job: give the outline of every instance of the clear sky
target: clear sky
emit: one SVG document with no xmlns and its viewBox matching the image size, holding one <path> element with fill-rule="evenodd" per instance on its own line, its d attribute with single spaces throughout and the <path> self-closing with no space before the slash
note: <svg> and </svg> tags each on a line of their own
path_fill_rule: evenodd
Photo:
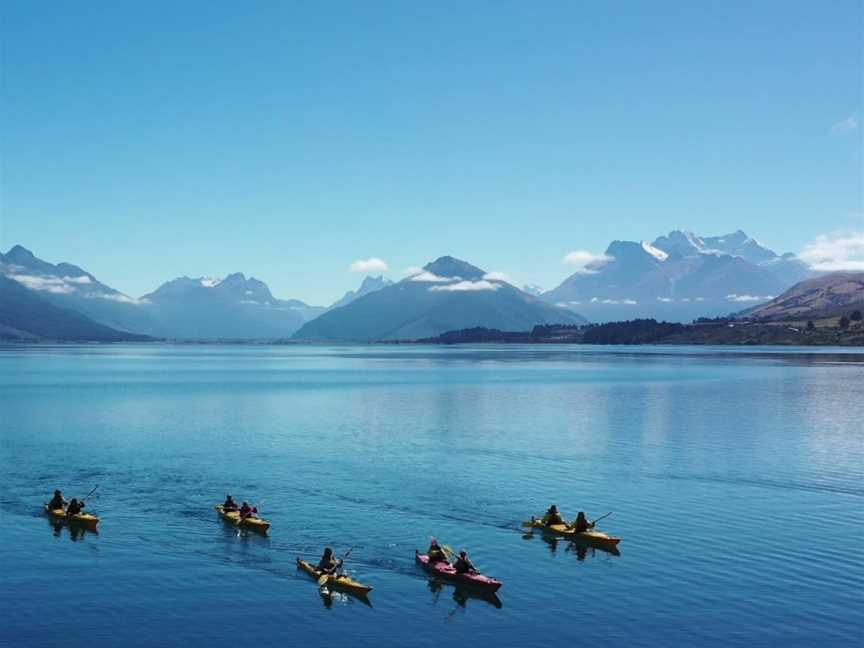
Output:
<svg viewBox="0 0 864 648">
<path fill-rule="evenodd" d="M 601 253 L 612 239 L 649 239 L 678 227 L 711 236 L 741 228 L 778 252 L 799 251 L 820 235 L 864 230 L 862 138 L 864 4 L 860 1 L 696 2 L 379 2 L 9 2 L 2 7 L 2 189 L 0 247 L 21 243 L 46 260 L 74 262 L 135 298 L 176 276 L 221 276 L 237 270 L 265 280 L 277 296 L 328 304 L 361 280 L 347 269 L 354 260 L 379 257 L 388 263 L 391 277 L 445 253 L 494 271 L 551 289 L 573 270 L 561 261 L 573 249 Z"/>
</svg>

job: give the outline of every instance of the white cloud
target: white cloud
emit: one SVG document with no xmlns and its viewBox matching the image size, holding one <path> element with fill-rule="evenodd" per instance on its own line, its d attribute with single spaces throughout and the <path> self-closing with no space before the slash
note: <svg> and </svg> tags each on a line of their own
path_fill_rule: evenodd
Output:
<svg viewBox="0 0 864 648">
<path fill-rule="evenodd" d="M 147 304 L 152 303 L 148 300 L 144 299 L 135 299 L 121 293 L 92 293 L 85 295 L 85 297 L 102 299 L 115 302 L 132 304 L 134 305 Z"/>
<path fill-rule="evenodd" d="M 562 263 L 580 267 L 579 271 L 588 274 L 596 272 L 599 267 L 613 259 L 613 257 L 603 254 L 596 254 L 589 251 L 581 250 L 576 250 L 569 253 L 562 258 Z"/>
<path fill-rule="evenodd" d="M 462 281 L 445 285 L 436 285 L 429 288 L 430 291 L 484 291 L 488 290 L 493 291 L 501 287 L 501 283 L 494 283 L 484 279 L 477 281 Z"/>
<path fill-rule="evenodd" d="M 388 264 L 382 259 L 375 257 L 371 257 L 369 258 L 356 260 L 350 264 L 349 269 L 350 272 L 360 273 L 381 272 L 385 272 L 389 270 Z"/>
<path fill-rule="evenodd" d="M 743 294 L 739 295 L 739 294 L 732 293 L 727 295 L 726 298 L 728 301 L 735 302 L 755 302 L 768 301 L 774 298 L 772 295 L 761 296 L 755 295 Z"/>
<path fill-rule="evenodd" d="M 421 270 L 421 272 L 410 277 L 410 281 L 436 283 L 444 283 L 458 280 L 460 278 L 441 277 L 430 272 Z"/>
<path fill-rule="evenodd" d="M 837 122 L 831 127 L 830 132 L 831 135 L 838 136 L 846 135 L 855 131 L 859 128 L 859 122 L 857 116 L 853 114 L 842 120 Z"/>
<path fill-rule="evenodd" d="M 74 278 L 66 277 L 61 278 L 57 277 L 29 275 L 12 274 L 8 277 L 32 290 L 46 292 L 54 294 L 67 294 L 77 291 L 76 284 L 81 283 L 78 277 Z"/>
<path fill-rule="evenodd" d="M 483 277 L 483 279 L 491 281 L 499 281 L 503 282 L 512 283 L 512 281 L 509 275 L 505 273 L 501 272 L 497 272 L 493 271 L 493 272 L 486 273 Z"/>
<path fill-rule="evenodd" d="M 618 300 L 619 299 L 612 299 L 608 298 L 604 299 L 600 299 L 597 297 L 592 297 L 588 303 L 598 303 L 606 305 L 634 305 L 638 304 L 638 301 L 632 299 L 626 298 Z"/>
<path fill-rule="evenodd" d="M 838 271 L 864 271 L 864 231 L 847 233 L 837 232 L 819 236 L 802 250 L 800 258 L 810 265 L 813 270 L 829 272 Z"/>
</svg>

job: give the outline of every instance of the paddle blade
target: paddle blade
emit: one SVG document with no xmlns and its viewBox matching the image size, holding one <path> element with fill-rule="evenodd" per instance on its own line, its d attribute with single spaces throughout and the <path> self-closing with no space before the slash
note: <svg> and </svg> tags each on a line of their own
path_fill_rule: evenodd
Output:
<svg viewBox="0 0 864 648">
<path fill-rule="evenodd" d="M 449 545 L 441 545 L 442 550 L 449 556 L 453 556 L 457 554 L 456 553 Z"/>
<path fill-rule="evenodd" d="M 326 574 L 322 574 L 318 579 L 317 583 L 319 586 L 323 586 L 327 583 L 329 576 Z"/>
</svg>

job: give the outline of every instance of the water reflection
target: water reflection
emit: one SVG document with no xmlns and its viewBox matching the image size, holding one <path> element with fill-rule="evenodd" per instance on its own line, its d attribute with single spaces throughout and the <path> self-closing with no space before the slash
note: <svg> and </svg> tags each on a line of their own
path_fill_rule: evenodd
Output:
<svg viewBox="0 0 864 648">
<path fill-rule="evenodd" d="M 475 589 L 467 588 L 445 582 L 439 579 L 432 578 L 427 581 L 427 585 L 429 589 L 433 594 L 433 603 L 438 602 L 445 585 L 453 589 L 452 600 L 456 602 L 459 608 L 466 608 L 469 599 L 479 600 L 489 604 L 499 609 L 504 606 L 497 594 Z"/>
<path fill-rule="evenodd" d="M 564 551 L 574 553 L 579 561 L 584 561 L 588 556 L 595 557 L 598 551 L 607 554 L 618 557 L 622 554 L 616 546 L 599 545 L 595 545 L 589 542 L 579 540 L 562 538 L 551 534 L 543 533 L 536 534 L 529 532 L 522 535 L 523 540 L 531 540 L 538 536 L 547 546 L 551 554 L 556 553 L 560 544 L 564 544 Z"/>
<path fill-rule="evenodd" d="M 47 520 L 50 528 L 52 528 L 54 537 L 61 537 L 63 529 L 67 529 L 70 539 L 74 542 L 85 539 L 87 534 L 98 535 L 98 530 L 75 524 L 69 524 L 49 518 Z"/>
<path fill-rule="evenodd" d="M 335 591 L 324 586 L 319 588 L 319 594 L 326 609 L 331 609 L 335 600 L 336 601 L 346 604 L 350 603 L 352 599 L 357 601 L 369 607 L 373 607 L 371 601 L 366 594 L 344 591 Z"/>
</svg>

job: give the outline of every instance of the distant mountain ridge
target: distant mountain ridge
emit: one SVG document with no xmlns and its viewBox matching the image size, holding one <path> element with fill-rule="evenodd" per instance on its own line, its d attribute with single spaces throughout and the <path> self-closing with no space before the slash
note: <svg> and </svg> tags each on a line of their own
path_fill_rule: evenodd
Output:
<svg viewBox="0 0 864 648">
<path fill-rule="evenodd" d="M 77 266 L 67 263 L 53 264 L 43 261 L 21 245 L 15 245 L 7 254 L 0 254 L 0 273 L 55 306 L 77 312 L 104 326 L 127 332 L 174 339 L 199 339 L 204 340 L 227 339 L 246 340 L 288 338 L 303 324 L 323 312 L 325 308 L 308 305 L 299 300 L 281 300 L 274 297 L 265 283 L 252 277 L 247 279 L 242 273 L 234 273 L 222 279 L 181 277 L 167 282 L 140 299 L 135 299 L 100 282 L 91 274 Z"/>
<path fill-rule="evenodd" d="M 603 256 L 567 278 L 556 288 L 541 295 L 545 301 L 577 310 L 593 321 L 619 320 L 646 317 L 675 321 L 688 321 L 695 318 L 727 315 L 739 309 L 742 303 L 766 302 L 799 280 L 812 276 L 808 266 L 791 254 L 779 255 L 760 244 L 741 230 L 723 236 L 701 237 L 691 232 L 675 230 L 650 242 L 612 241 Z"/>
<path fill-rule="evenodd" d="M 840 315 L 856 309 L 864 311 L 864 272 L 838 272 L 800 282 L 774 299 L 765 304 L 742 312 L 739 316 L 762 321 L 774 321 L 815 319 Z"/>
<path fill-rule="evenodd" d="M 75 265 L 67 263 L 52 264 L 38 258 L 29 250 L 17 244 L 5 254 L 0 254 L 0 273 L 38 294 L 42 298 L 59 307 L 76 311 L 101 324 L 118 330 L 159 336 L 160 332 L 150 314 L 140 308 L 140 302 L 100 282 L 95 276 Z"/>
<path fill-rule="evenodd" d="M 331 340 L 354 341 L 407 340 L 434 337 L 447 331 L 478 326 L 514 330 L 529 330 L 539 324 L 577 324 L 587 321 L 573 312 L 547 304 L 504 281 L 492 277 L 478 267 L 450 256 L 442 256 L 403 280 L 365 295 L 339 308 L 331 310 L 303 326 L 293 337 L 299 340 Z"/>
<path fill-rule="evenodd" d="M 106 342 L 145 341 L 151 339 L 146 336 L 119 331 L 97 323 L 85 316 L 75 311 L 54 305 L 17 281 L 0 275 L 0 339 L 23 342 L 46 341 L 79 342 Z"/>
<path fill-rule="evenodd" d="M 359 288 L 355 291 L 347 291 L 344 296 L 332 304 L 327 310 L 332 310 L 346 305 L 361 297 L 386 287 L 393 283 L 390 279 L 380 276 L 376 277 L 372 276 L 366 276 L 363 280 Z"/>
<path fill-rule="evenodd" d="M 263 340 L 289 337 L 307 321 L 307 317 L 317 316 L 323 309 L 310 306 L 298 300 L 281 300 L 274 297 L 265 283 L 253 277 L 248 278 L 238 271 L 222 279 L 181 277 L 167 282 L 141 299 L 143 309 L 151 314 L 164 334 L 171 337 L 187 339 L 214 340 L 218 339 Z"/>
</svg>

